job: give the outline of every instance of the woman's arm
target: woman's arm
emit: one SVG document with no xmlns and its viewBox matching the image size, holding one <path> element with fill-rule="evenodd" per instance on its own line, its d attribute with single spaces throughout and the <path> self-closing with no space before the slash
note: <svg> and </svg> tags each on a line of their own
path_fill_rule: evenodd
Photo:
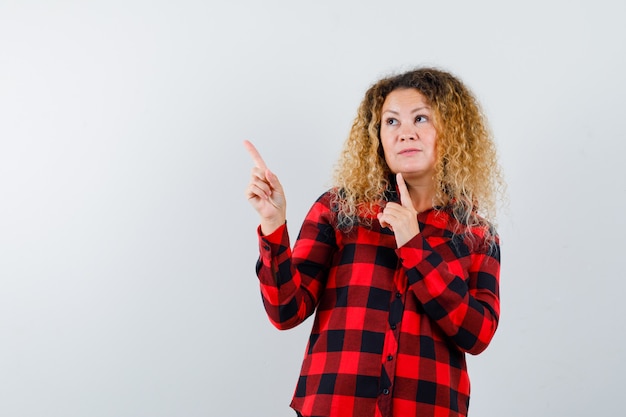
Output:
<svg viewBox="0 0 626 417">
<path fill-rule="evenodd" d="M 259 245 L 260 255 L 256 268 L 261 287 L 264 307 L 272 324 L 282 330 L 294 327 L 302 322 L 313 313 L 325 286 L 328 273 L 336 247 L 334 230 L 330 223 L 329 197 L 327 192 L 311 208 L 305 219 L 292 253 L 286 224 L 267 236 L 261 236 L 259 227 Z"/>
<path fill-rule="evenodd" d="M 421 303 L 425 312 L 443 331 L 459 349 L 472 354 L 477 354 L 485 350 L 495 333 L 498 323 L 500 310 L 499 291 L 500 250 L 497 238 L 493 245 L 477 252 L 465 254 L 470 260 L 466 278 L 452 271 L 461 271 L 460 259 L 446 259 L 429 245 L 426 239 L 418 235 L 408 244 L 398 250 L 407 274 L 409 287 Z"/>
</svg>

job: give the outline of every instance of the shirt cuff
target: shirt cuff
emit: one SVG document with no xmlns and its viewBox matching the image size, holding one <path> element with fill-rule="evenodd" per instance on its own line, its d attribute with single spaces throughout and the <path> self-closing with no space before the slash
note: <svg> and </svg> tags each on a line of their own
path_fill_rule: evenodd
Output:
<svg viewBox="0 0 626 417">
<path fill-rule="evenodd" d="M 397 249 L 398 256 L 401 260 L 403 266 L 408 269 L 416 266 L 432 253 L 432 249 L 421 233 L 419 233 L 411 239 L 411 240 L 401 247 Z"/>
<path fill-rule="evenodd" d="M 287 239 L 286 234 L 286 223 L 285 223 L 270 234 L 268 235 L 263 235 L 261 231 L 261 226 L 259 225 L 257 229 L 257 233 L 259 238 L 259 250 L 262 257 L 270 258 L 272 253 L 278 253 L 281 246 L 284 246 L 285 239 Z"/>
</svg>

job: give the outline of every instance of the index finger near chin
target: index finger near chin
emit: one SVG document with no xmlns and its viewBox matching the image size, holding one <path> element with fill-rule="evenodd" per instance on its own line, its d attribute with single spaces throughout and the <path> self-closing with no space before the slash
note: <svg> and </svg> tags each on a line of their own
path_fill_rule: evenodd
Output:
<svg viewBox="0 0 626 417">
<path fill-rule="evenodd" d="M 402 206 L 406 206 L 409 204 L 413 205 L 412 204 L 409 192 L 405 182 L 401 173 L 397 173 L 399 174 L 396 174 L 396 178 L 398 189 L 400 193 L 400 201 Z"/>
<path fill-rule="evenodd" d="M 256 148 L 250 141 L 246 140 L 244 140 L 244 145 L 252 158 L 256 166 L 263 169 L 263 170 L 267 169 L 267 167 L 263 159 L 260 154 Z"/>
</svg>

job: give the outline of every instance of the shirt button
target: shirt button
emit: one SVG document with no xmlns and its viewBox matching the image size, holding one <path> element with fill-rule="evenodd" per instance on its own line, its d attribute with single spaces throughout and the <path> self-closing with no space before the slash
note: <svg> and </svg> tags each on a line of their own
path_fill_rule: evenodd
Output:
<svg viewBox="0 0 626 417">
<path fill-rule="evenodd" d="M 402 296 L 402 294 L 398 292 L 396 294 L 396 298 L 401 298 Z"/>
<path fill-rule="evenodd" d="M 269 251 L 270 249 L 271 248 L 267 245 L 264 245 L 263 248 L 264 250 Z"/>
<path fill-rule="evenodd" d="M 388 355 L 387 360 L 389 361 L 393 360 L 393 355 Z"/>
<path fill-rule="evenodd" d="M 394 324 L 390 326 L 392 330 L 394 330 L 398 327 Z"/>
<path fill-rule="evenodd" d="M 384 395 L 388 395 L 390 393 L 389 389 L 384 389 L 383 392 Z"/>
</svg>

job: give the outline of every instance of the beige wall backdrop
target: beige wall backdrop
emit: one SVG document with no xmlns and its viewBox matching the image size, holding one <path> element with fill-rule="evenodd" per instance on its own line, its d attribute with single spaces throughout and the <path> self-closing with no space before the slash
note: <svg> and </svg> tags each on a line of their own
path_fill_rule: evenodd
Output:
<svg viewBox="0 0 626 417">
<path fill-rule="evenodd" d="M 364 91 L 379 77 L 420 65 L 434 65 L 454 72 L 475 91 L 491 122 L 509 187 L 509 201 L 499 220 L 502 248 L 502 316 L 498 332 L 488 351 L 470 360 L 472 383 L 471 415 L 486 417 L 622 415 L 624 362 L 626 176 L 624 172 L 626 144 L 626 32 L 623 25 L 624 7 L 619 1 L 414 1 L 289 1 L 3 0 L 0 4 L 0 415 L 10 417 L 294 416 L 288 407 L 312 321 L 289 332 L 277 332 L 265 317 L 254 272 L 257 217 L 243 195 L 252 164 L 241 142 L 252 139 L 287 189 L 289 226 L 294 237 L 309 206 L 329 185 L 332 169 Z"/>
</svg>

